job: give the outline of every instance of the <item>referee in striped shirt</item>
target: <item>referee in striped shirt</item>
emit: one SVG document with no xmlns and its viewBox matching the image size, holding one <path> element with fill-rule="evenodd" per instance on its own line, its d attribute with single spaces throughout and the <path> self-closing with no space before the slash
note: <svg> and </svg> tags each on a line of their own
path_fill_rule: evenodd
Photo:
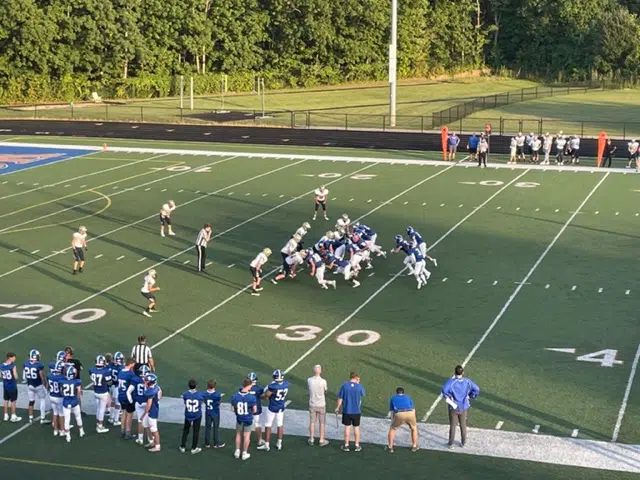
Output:
<svg viewBox="0 0 640 480">
<path fill-rule="evenodd" d="M 137 372 L 141 366 L 148 366 L 152 372 L 155 372 L 155 366 L 154 361 L 151 350 L 146 344 L 146 336 L 141 334 L 138 338 L 138 343 L 132 348 L 131 356 L 136 362 L 135 368 Z"/>
<path fill-rule="evenodd" d="M 204 272 L 206 265 L 206 249 L 208 241 L 210 241 L 212 228 L 211 224 L 206 223 L 200 231 L 197 237 L 195 247 L 196 245 L 197 257 L 197 268 L 198 272 Z"/>
</svg>

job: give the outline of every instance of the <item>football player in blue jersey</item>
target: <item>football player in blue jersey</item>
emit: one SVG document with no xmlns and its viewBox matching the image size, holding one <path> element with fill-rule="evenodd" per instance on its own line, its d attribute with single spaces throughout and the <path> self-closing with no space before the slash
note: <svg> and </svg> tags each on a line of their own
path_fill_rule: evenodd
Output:
<svg viewBox="0 0 640 480">
<path fill-rule="evenodd" d="M 95 362 L 95 366 L 89 369 L 90 378 L 93 384 L 95 400 L 96 400 L 96 417 L 97 421 L 96 428 L 96 433 L 105 433 L 109 431 L 103 424 L 106 411 L 109 405 L 110 399 L 109 391 L 111 383 L 111 369 L 107 364 L 106 358 L 102 355 L 98 355 Z"/>
<path fill-rule="evenodd" d="M 305 259 L 306 263 L 310 265 L 310 276 L 315 276 L 322 289 L 328 289 L 328 285 L 329 285 L 336 289 L 336 282 L 332 280 L 325 280 L 324 278 L 326 267 L 324 262 L 319 253 L 314 253 L 312 249 L 308 249 L 305 253 Z"/>
<path fill-rule="evenodd" d="M 146 388 L 143 380 L 146 375 L 151 372 L 150 368 L 145 365 L 141 365 L 131 378 L 130 384 L 127 390 L 127 397 L 131 399 L 134 406 L 135 416 L 137 423 L 137 435 L 136 442 L 139 446 L 144 444 L 144 429 L 142 415 L 145 409 L 146 399 L 144 396 L 144 392 Z"/>
<path fill-rule="evenodd" d="M 324 257 L 329 269 L 334 269 L 334 273 L 338 274 L 342 273 L 344 275 L 344 279 L 352 284 L 353 288 L 356 288 L 360 286 L 360 284 L 352 273 L 351 269 L 351 265 L 348 260 L 344 260 L 339 258 L 333 254 L 329 253 Z"/>
<path fill-rule="evenodd" d="M 54 368 L 57 363 L 61 361 L 66 363 L 66 355 L 64 351 L 58 351 L 56 355 L 56 358 L 48 363 L 48 367 L 51 372 Z"/>
<path fill-rule="evenodd" d="M 62 372 L 65 367 L 64 362 L 60 361 L 61 362 L 56 362 L 47 375 L 47 379 L 49 392 L 50 401 L 52 412 L 52 420 L 53 436 L 63 436 L 64 426 L 64 415 L 62 403 L 62 394 L 60 384 L 59 382 L 64 379 Z"/>
<path fill-rule="evenodd" d="M 61 389 L 64 420 L 64 435 L 67 442 L 71 442 L 70 429 L 71 414 L 73 413 L 79 430 L 79 434 L 80 438 L 84 437 L 85 433 L 83 428 L 82 417 L 78 398 L 81 394 L 81 380 L 77 377 L 78 373 L 74 366 L 67 366 L 65 372 L 64 377 L 58 382 Z"/>
<path fill-rule="evenodd" d="M 422 256 L 430 261 L 437 267 L 437 260 L 431 256 L 427 255 L 427 246 L 422 237 L 413 227 L 409 226 L 407 228 L 407 234 L 412 247 L 417 247 L 420 249 Z"/>
<path fill-rule="evenodd" d="M 220 415 L 220 406 L 223 394 L 216 391 L 216 381 L 212 379 L 207 382 L 207 389 L 204 393 L 205 409 L 205 448 L 211 448 L 211 435 L 213 438 L 213 448 L 219 449 L 224 447 L 225 443 L 220 442 L 219 437 Z"/>
<path fill-rule="evenodd" d="M 118 376 L 123 367 L 124 361 L 124 355 L 118 351 L 111 356 L 111 354 L 106 353 L 105 358 L 111 371 L 111 387 L 110 385 L 111 402 L 109 422 L 113 424 L 113 426 L 121 426 L 120 417 L 121 410 L 118 395 Z"/>
<path fill-rule="evenodd" d="M 26 381 L 29 404 L 28 407 L 29 423 L 33 422 L 35 400 L 39 399 L 40 419 L 41 424 L 49 423 L 46 419 L 46 380 L 44 372 L 44 366 L 40 359 L 40 353 L 37 349 L 32 349 L 29 354 L 29 358 L 23 363 L 23 377 Z"/>
<path fill-rule="evenodd" d="M 377 234 L 376 232 L 372 230 L 369 226 L 356 222 L 354 225 L 354 233 L 357 233 L 360 237 L 365 243 L 367 247 L 370 251 L 378 256 L 382 256 L 386 258 L 386 252 L 382 250 L 381 246 L 376 244 Z"/>
<path fill-rule="evenodd" d="M 14 353 L 8 352 L 5 357 L 6 358 L 4 362 L 0 364 L 0 376 L 2 379 L 3 387 L 4 409 L 4 421 L 19 422 L 23 419 L 17 416 L 15 412 L 18 395 L 17 374 L 15 363 L 16 357 Z M 9 405 L 11 410 L 11 418 L 9 415 Z"/>
<path fill-rule="evenodd" d="M 135 410 L 133 400 L 130 396 L 129 389 L 132 379 L 135 375 L 134 369 L 135 363 L 135 359 L 129 357 L 118 375 L 118 400 L 121 406 L 121 437 L 125 439 L 131 439 L 136 438 L 131 435 L 131 430 L 133 414 Z"/>
<path fill-rule="evenodd" d="M 162 390 L 157 384 L 157 376 L 152 373 L 148 373 L 144 379 L 145 389 L 144 393 L 146 400 L 145 409 L 142 416 L 145 429 L 147 429 L 147 434 L 149 438 L 153 438 L 153 441 L 144 446 L 148 448 L 150 453 L 161 452 L 160 437 L 158 427 L 159 405 L 159 401 L 162 397 Z"/>
<path fill-rule="evenodd" d="M 182 394 L 182 398 L 185 406 L 184 415 L 185 419 L 183 429 L 180 447 L 180 452 L 185 453 L 187 438 L 192 427 L 193 427 L 193 432 L 191 450 L 191 454 L 196 454 L 202 452 L 198 445 L 199 437 L 199 433 L 202 421 L 203 405 L 205 400 L 203 392 L 197 391 L 197 384 L 196 380 L 192 378 L 188 384 L 189 389 Z"/>
<path fill-rule="evenodd" d="M 255 433 L 256 441 L 259 446 L 264 444 L 264 441 L 262 437 L 262 431 L 260 419 L 263 411 L 262 406 L 262 399 L 265 391 L 264 387 L 258 384 L 258 378 L 256 372 L 249 372 L 247 377 L 251 382 L 251 387 L 248 393 L 254 396 L 256 401 L 256 411 L 253 417 L 253 426 Z"/>
<path fill-rule="evenodd" d="M 239 459 L 246 460 L 250 458 L 248 451 L 250 443 L 250 436 L 253 423 L 253 419 L 256 413 L 256 396 L 249 393 L 253 382 L 247 378 L 243 382 L 242 387 L 231 397 L 231 404 L 236 416 L 236 424 L 235 445 L 234 458 Z"/>
<path fill-rule="evenodd" d="M 417 288 L 419 289 L 423 286 L 427 284 L 427 281 L 432 274 L 426 269 L 426 263 L 421 251 L 417 246 L 412 251 L 411 257 L 413 262 L 413 272 L 417 282 L 418 283 Z"/>
<path fill-rule="evenodd" d="M 276 450 L 282 450 L 284 413 L 286 406 L 286 398 L 289 386 L 281 370 L 278 369 L 273 372 L 273 381 L 266 386 L 266 396 L 268 399 L 268 407 L 265 413 L 265 443 L 261 446 L 256 447 L 260 450 L 270 451 L 270 440 L 271 428 L 275 419 L 277 428 L 277 437 Z"/>
<path fill-rule="evenodd" d="M 403 263 L 409 270 L 408 276 L 414 275 L 413 262 L 411 255 L 412 251 L 411 245 L 399 234 L 394 237 L 395 242 L 395 246 L 390 253 L 394 254 L 401 251 L 405 254 L 405 258 L 403 261 Z"/>
</svg>

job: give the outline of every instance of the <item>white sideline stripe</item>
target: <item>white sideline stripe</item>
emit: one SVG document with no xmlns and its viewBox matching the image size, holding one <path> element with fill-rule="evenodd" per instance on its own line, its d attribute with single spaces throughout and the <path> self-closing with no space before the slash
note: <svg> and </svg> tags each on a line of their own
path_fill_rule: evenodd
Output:
<svg viewBox="0 0 640 480">
<path fill-rule="evenodd" d="M 608 177 L 610 173 L 606 173 L 586 196 L 575 211 L 564 224 L 524 277 L 518 286 L 514 290 L 490 325 L 465 359 L 461 365 L 465 367 L 472 358 L 496 325 L 500 320 L 513 301 L 522 289 L 525 283 L 527 282 L 555 244 L 568 227 L 573 220 L 582 209 L 597 190 Z M 421 421 L 426 422 L 442 399 L 442 395 L 439 395 Z"/>
<path fill-rule="evenodd" d="M 551 464 L 640 473 L 640 445 L 627 445 L 607 442 L 546 435 L 474 428 L 469 427 L 470 442 L 464 448 L 456 450 L 456 455 L 469 455 L 522 460 Z M 380 449 L 381 455 L 390 422 L 387 418 L 362 417 L 361 434 L 364 449 Z M 433 424 L 418 424 L 420 449 L 445 452 L 449 425 Z M 184 402 L 178 397 L 163 397 L 160 402 L 160 431 L 163 424 L 184 424 Z M 287 409 L 284 418 L 286 435 L 308 438 L 308 422 L 309 414 L 307 410 Z M 221 408 L 221 427 L 230 432 L 235 429 L 235 417 L 226 401 Z M 343 438 L 342 425 L 336 427 L 334 420 L 325 423 L 325 437 L 339 445 Z M 408 428 L 402 427 L 397 430 L 396 441 L 397 448 L 408 448 L 411 444 Z M 83 398 L 83 409 L 88 415 L 95 416 L 96 407 L 94 395 L 85 394 Z M 26 386 L 19 384 L 18 408 L 25 409 L 28 403 Z M 35 420 L 33 424 L 26 423 L 16 431 L 0 439 L 0 445 L 32 425 L 40 425 Z M 93 421 L 88 421 L 87 434 L 92 435 Z M 44 428 L 42 434 L 49 437 L 51 431 Z M 105 446 L 110 442 L 107 437 Z"/>
<path fill-rule="evenodd" d="M 87 242 L 93 241 L 109 235 L 138 224 L 155 217 L 157 217 L 157 214 L 153 214 L 134 222 L 126 225 L 125 225 L 91 238 Z M 0 274 L 0 278 L 11 274 L 52 257 L 54 255 L 49 255 L 38 260 L 21 266 L 7 272 Z M 190 171 L 184 171 L 182 172 L 175 173 L 162 178 L 153 180 L 138 186 L 142 186 L 170 179 L 187 173 Z M 232 160 L 236 157 L 229 157 L 204 166 L 211 166 Z M 204 197 L 200 197 L 183 203 L 181 206 L 187 205 Z M 119 194 L 127 192 L 124 190 L 111 195 L 111 198 Z M 68 247 L 57 253 L 62 253 L 72 249 Z M 211 193 L 211 194 L 215 194 L 227 188 L 231 188 L 231 186 Z"/>
<path fill-rule="evenodd" d="M 142 262 L 142 261 L 146 260 L 146 257 L 143 257 L 139 259 L 138 262 Z"/>
<path fill-rule="evenodd" d="M 347 317 L 317 342 L 291 365 L 285 370 L 285 374 L 289 372 L 314 351 L 329 338 L 333 336 L 335 332 L 341 328 L 355 316 L 381 292 L 404 272 L 407 268 L 405 267 L 397 273 L 374 292 Z M 445 239 L 467 220 L 499 194 L 527 173 L 530 170 L 526 170 L 508 183 L 503 186 L 480 205 L 473 210 L 457 223 L 436 241 L 427 248 L 427 253 L 431 250 Z M 455 165 L 451 165 L 438 173 L 444 173 Z M 424 180 L 407 190 L 408 191 L 425 182 Z"/>
<path fill-rule="evenodd" d="M 612 437 L 612 442 L 617 442 L 617 440 L 625 413 L 628 401 L 631 391 L 636 372 L 640 358 L 640 345 L 639 343 L 636 353 L 632 366 L 622 402 L 614 429 Z"/>
<path fill-rule="evenodd" d="M 375 163 L 405 165 L 452 166 L 440 160 L 422 160 L 395 158 L 356 157 L 342 156 L 287 154 L 274 154 L 266 153 L 260 155 L 259 158 L 268 159 L 288 159 L 293 160 L 302 159 L 328 161 Z M 255 153 L 214 150 L 186 149 L 168 149 L 133 147 L 109 147 L 107 151 L 114 152 L 173 154 L 197 156 L 219 156 L 234 155 L 245 158 L 254 158 L 258 157 Z M 60 148 L 70 150 L 102 150 L 102 146 L 42 144 L 23 142 L 7 142 L 3 144 L 15 146 Z M 508 165 L 500 163 L 489 166 L 498 169 L 523 170 L 536 170 L 563 171 L 567 170 L 567 166 L 548 166 L 525 164 Z M 598 172 L 615 173 L 627 173 L 623 168 L 599 168 Z M 571 166 L 572 171 L 579 172 L 591 172 L 593 168 L 584 166 Z M 453 165 L 462 168 L 470 167 L 462 163 L 469 157 L 466 157 Z"/>
<path fill-rule="evenodd" d="M 195 248 L 195 244 L 164 259 L 157 263 L 99 291 L 61 310 L 0 339 L 0 344 L 49 320 L 78 306 L 96 297 L 101 295 L 126 282 L 143 274 L 149 270 L 157 267 Z M 286 201 L 221 232 L 211 238 L 214 239 L 234 230 L 254 220 L 270 213 L 296 200 L 312 194 L 315 189 L 306 192 L 292 199 Z M 304 160 L 302 160 L 250 178 L 242 181 L 236 184 L 237 185 L 253 180 L 284 169 L 296 166 L 304 162 Z M 351 173 L 326 184 L 329 185 L 374 166 L 376 164 L 370 164 Z M 192 202 L 216 193 L 216 192 L 191 200 Z M 236 185 L 232 185 L 224 188 L 219 191 L 231 188 Z M 155 214 L 147 218 L 155 217 Z"/>
</svg>

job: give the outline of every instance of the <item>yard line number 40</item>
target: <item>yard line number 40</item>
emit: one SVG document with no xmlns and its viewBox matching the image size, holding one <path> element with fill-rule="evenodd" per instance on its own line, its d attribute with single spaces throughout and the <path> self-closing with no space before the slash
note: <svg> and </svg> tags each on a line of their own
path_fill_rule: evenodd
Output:
<svg viewBox="0 0 640 480">
<path fill-rule="evenodd" d="M 53 310 L 54 306 L 43 304 L 28 304 L 24 305 L 16 304 L 0 304 L 0 318 L 9 318 L 23 320 L 38 320 L 40 316 Z M 64 313 L 60 316 L 60 320 L 66 323 L 76 324 L 92 322 L 104 317 L 107 313 L 104 309 L 90 308 L 85 308 L 69 311 Z M 7 313 L 1 313 L 6 310 L 10 310 Z"/>
</svg>

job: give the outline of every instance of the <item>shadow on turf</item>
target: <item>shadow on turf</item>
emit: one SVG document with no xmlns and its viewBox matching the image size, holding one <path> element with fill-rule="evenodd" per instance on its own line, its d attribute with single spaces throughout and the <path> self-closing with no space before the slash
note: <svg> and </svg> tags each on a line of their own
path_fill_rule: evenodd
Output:
<svg viewBox="0 0 640 480">
<path fill-rule="evenodd" d="M 547 412 L 540 411 L 513 401 L 493 394 L 480 385 L 481 393 L 474 405 L 477 409 L 526 428 L 530 428 L 535 418 L 545 422 L 545 429 L 549 429 L 549 433 L 565 436 L 575 428 L 574 424 Z M 365 360 L 364 363 L 376 369 L 384 371 L 393 376 L 405 385 L 411 385 L 418 389 L 432 389 L 434 396 L 439 395 L 441 386 L 447 378 L 428 371 L 395 362 L 386 358 L 370 355 L 370 361 Z M 599 440 L 609 440 L 598 431 L 581 429 L 581 433 L 585 434 Z M 521 414 L 514 414 L 513 409 Z M 407 393 L 411 394 L 411 390 L 407 389 Z"/>
</svg>

